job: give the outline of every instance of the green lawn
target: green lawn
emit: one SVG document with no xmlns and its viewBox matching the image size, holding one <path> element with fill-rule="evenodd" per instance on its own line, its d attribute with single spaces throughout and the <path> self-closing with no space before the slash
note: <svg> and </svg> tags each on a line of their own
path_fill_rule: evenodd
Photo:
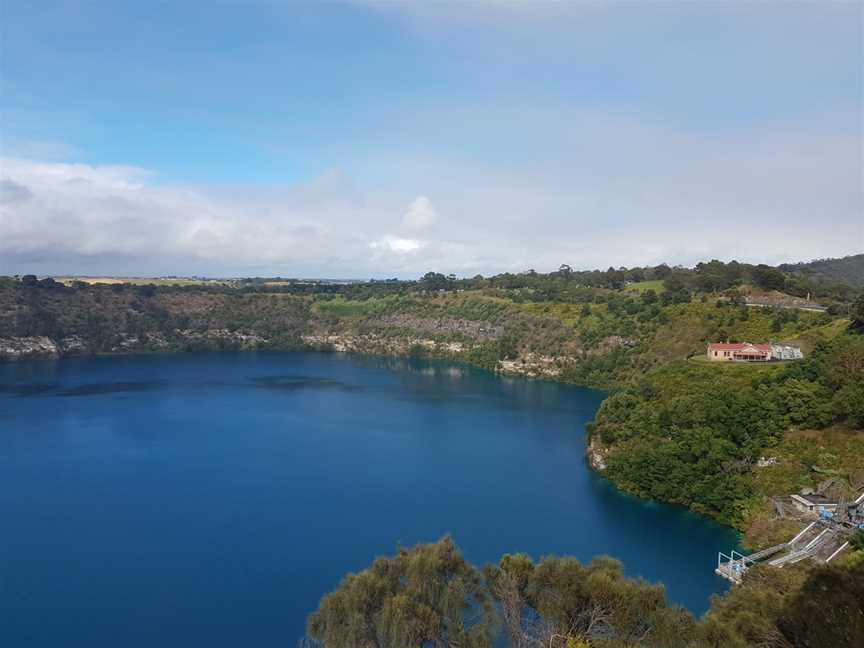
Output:
<svg viewBox="0 0 864 648">
<path fill-rule="evenodd" d="M 546 317 L 559 320 L 568 326 L 573 327 L 587 319 L 582 314 L 584 304 L 575 304 L 555 302 L 530 302 L 518 304 L 511 302 L 512 306 L 525 313 L 539 317 Z M 593 304 L 588 307 L 592 309 L 592 315 L 587 316 L 590 318 L 602 312 L 606 312 L 607 308 L 605 304 Z"/>
<path fill-rule="evenodd" d="M 650 281 L 634 282 L 626 286 L 625 291 L 634 292 L 641 294 L 649 290 L 654 290 L 657 294 L 664 292 L 665 290 L 662 280 L 652 280 Z"/>
<path fill-rule="evenodd" d="M 380 315 L 388 312 L 400 310 L 400 306 L 408 305 L 408 300 L 398 296 L 373 297 L 365 300 L 349 300 L 338 294 L 335 298 L 317 301 L 312 308 L 319 313 L 337 317 L 344 317 L 348 318 L 361 316 Z"/>
<path fill-rule="evenodd" d="M 769 362 L 745 362 L 723 361 L 710 361 L 706 354 L 697 354 L 687 359 L 694 363 L 716 367 L 729 368 L 736 367 L 749 367 L 749 368 L 761 366 L 780 366 L 797 362 L 793 360 L 773 360 Z"/>
</svg>

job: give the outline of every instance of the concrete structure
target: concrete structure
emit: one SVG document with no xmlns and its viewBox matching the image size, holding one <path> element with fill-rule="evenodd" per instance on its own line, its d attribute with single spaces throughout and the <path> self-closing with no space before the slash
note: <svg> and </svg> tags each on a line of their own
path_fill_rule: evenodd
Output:
<svg viewBox="0 0 864 648">
<path fill-rule="evenodd" d="M 793 309 L 815 312 L 826 312 L 827 308 L 817 303 L 810 301 L 809 298 L 805 299 L 790 296 L 782 293 L 775 292 L 768 294 L 755 296 L 750 294 L 745 297 L 745 305 L 751 307 Z"/>
<path fill-rule="evenodd" d="M 843 495 L 838 503 L 818 493 L 791 494 L 788 500 L 800 511 L 806 512 L 801 518 L 812 520 L 789 542 L 776 545 L 747 556 L 733 550 L 728 555 L 720 552 L 715 573 L 737 584 L 741 583 L 745 571 L 755 564 L 766 563 L 777 568 L 809 559 L 819 564 L 829 563 L 849 548 L 851 536 L 860 529 L 864 531 L 864 491 L 851 502 Z"/>
<path fill-rule="evenodd" d="M 799 346 L 776 343 L 771 343 L 772 355 L 772 359 L 777 360 L 798 360 L 803 359 L 803 354 Z"/>
<path fill-rule="evenodd" d="M 707 354 L 709 360 L 714 361 L 764 362 L 772 359 L 772 346 L 768 344 L 734 343 L 712 343 L 708 345 Z"/>
<path fill-rule="evenodd" d="M 838 503 L 820 494 L 808 494 L 804 495 L 792 494 L 790 498 L 797 509 L 803 512 L 813 513 L 817 513 L 821 510 L 833 510 L 837 508 Z"/>
</svg>

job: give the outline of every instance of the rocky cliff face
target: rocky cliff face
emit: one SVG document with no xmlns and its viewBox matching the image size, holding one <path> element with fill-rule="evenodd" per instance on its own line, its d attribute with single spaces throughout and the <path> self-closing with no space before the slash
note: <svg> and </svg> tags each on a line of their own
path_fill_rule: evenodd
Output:
<svg viewBox="0 0 864 648">
<path fill-rule="evenodd" d="M 618 336 L 607 336 L 587 349 L 574 330 L 556 319 L 529 314 L 504 302 L 453 295 L 447 297 L 407 298 L 396 306 L 382 298 L 347 303 L 355 310 L 340 311 L 329 301 L 298 295 L 129 286 L 78 286 L 71 289 L 54 284 L 27 286 L 15 281 L 0 285 L 0 360 L 106 353 L 203 350 L 312 349 L 396 356 L 423 356 L 470 362 L 504 374 L 560 380 L 572 369 L 597 354 L 608 354 L 628 342 Z"/>
<path fill-rule="evenodd" d="M 576 358 L 564 356 L 558 357 L 529 352 L 511 360 L 499 360 L 497 367 L 497 371 L 503 374 L 524 376 L 536 378 L 547 378 L 552 379 L 560 377 L 564 368 L 576 362 Z"/>
<path fill-rule="evenodd" d="M 445 317 L 439 318 L 423 318 L 405 314 L 397 314 L 378 318 L 372 322 L 373 326 L 389 329 L 405 329 L 425 334 L 461 336 L 481 342 L 493 341 L 499 338 L 503 332 L 503 327 L 497 326 L 488 322 Z"/>
<path fill-rule="evenodd" d="M 607 460 L 609 452 L 608 448 L 606 448 L 596 439 L 591 439 L 588 444 L 586 450 L 586 456 L 591 467 L 598 472 L 602 472 L 606 470 L 607 466 Z"/>
<path fill-rule="evenodd" d="M 177 329 L 167 335 L 159 330 L 135 334 L 119 333 L 111 344 L 100 349 L 92 348 L 78 336 L 70 336 L 56 340 L 46 336 L 0 338 L 0 361 L 41 358 L 53 358 L 94 353 L 126 353 L 183 350 L 252 350 L 266 348 L 281 348 L 268 338 L 252 331 L 220 329 L 199 330 Z M 431 339 L 418 334 L 395 335 L 391 333 L 377 333 L 318 332 L 301 335 L 300 340 L 306 348 L 314 350 L 398 356 L 417 355 L 465 361 L 474 344 L 468 342 L 443 341 Z M 565 368 L 579 361 L 576 357 L 552 356 L 526 351 L 515 359 L 498 361 L 495 371 L 507 375 L 549 379 L 559 378 Z M 481 339 L 489 339 L 481 333 Z"/>
<path fill-rule="evenodd" d="M 29 358 L 48 357 L 58 357 L 61 352 L 59 345 L 49 337 L 37 336 L 35 337 L 20 337 L 0 338 L 0 359 L 5 360 L 16 360 Z"/>
<path fill-rule="evenodd" d="M 380 334 L 335 334 L 325 333 L 304 335 L 300 338 L 309 348 L 328 351 L 364 353 L 380 355 L 410 355 L 415 353 L 420 354 L 427 352 L 432 354 L 456 357 L 465 351 L 465 345 L 457 342 L 441 342 L 421 337 L 405 336 L 392 336 Z"/>
<path fill-rule="evenodd" d="M 53 339 L 46 336 L 22 336 L 0 338 L 0 361 L 7 360 L 16 360 L 34 358 L 54 358 L 62 356 L 80 355 L 89 353 L 90 351 L 84 341 L 78 336 L 69 336 L 58 339 Z"/>
<path fill-rule="evenodd" d="M 465 360 L 473 345 L 467 342 L 445 342 L 413 335 L 397 336 L 380 334 L 320 333 L 300 336 L 304 343 L 312 349 L 340 352 L 348 352 L 395 356 L 422 355 L 459 360 Z M 565 368 L 578 362 L 578 358 L 566 356 L 559 357 L 527 352 L 514 359 L 508 360 L 500 360 L 495 367 L 495 371 L 501 374 L 534 378 L 554 379 L 560 377 Z"/>
<path fill-rule="evenodd" d="M 216 350 L 220 349 L 251 350 L 266 347 L 270 341 L 266 338 L 249 331 L 230 331 L 226 329 L 217 329 L 202 331 L 179 329 L 167 336 L 158 330 L 135 335 L 124 333 L 117 335 L 115 340 L 109 346 L 98 349 L 91 348 L 80 336 L 71 336 L 55 339 L 45 336 L 15 337 L 0 338 L 0 361 L 9 361 L 42 358 L 54 358 L 95 353 L 125 353 L 182 350 Z"/>
</svg>

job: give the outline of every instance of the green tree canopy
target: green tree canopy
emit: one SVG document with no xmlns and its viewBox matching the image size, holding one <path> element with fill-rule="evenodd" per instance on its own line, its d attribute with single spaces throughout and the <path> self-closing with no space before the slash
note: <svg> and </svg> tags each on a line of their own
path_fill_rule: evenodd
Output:
<svg viewBox="0 0 864 648">
<path fill-rule="evenodd" d="M 337 590 L 323 598 L 317 611 L 309 617 L 307 629 L 309 636 L 327 648 L 418 648 L 429 646 L 436 648 L 489 648 L 492 642 L 493 610 L 479 573 L 464 559 L 451 538 L 446 537 L 436 543 L 416 546 L 409 549 L 401 548 L 393 558 L 378 557 L 368 570 L 346 576 Z"/>
</svg>

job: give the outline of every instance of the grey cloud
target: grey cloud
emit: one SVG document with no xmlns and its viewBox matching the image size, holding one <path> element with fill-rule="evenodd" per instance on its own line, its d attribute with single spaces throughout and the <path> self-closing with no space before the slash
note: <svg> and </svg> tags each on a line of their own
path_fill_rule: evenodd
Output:
<svg viewBox="0 0 864 648">
<path fill-rule="evenodd" d="M 24 185 L 7 178 L 0 178 L 0 204 L 12 204 L 22 202 L 30 199 L 33 195 L 31 191 Z"/>
</svg>

